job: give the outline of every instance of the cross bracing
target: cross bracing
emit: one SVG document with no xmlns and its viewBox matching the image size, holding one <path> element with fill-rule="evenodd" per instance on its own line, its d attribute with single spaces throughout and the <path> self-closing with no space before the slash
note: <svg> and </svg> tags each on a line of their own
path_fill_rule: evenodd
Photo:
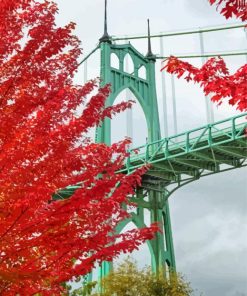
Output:
<svg viewBox="0 0 247 296">
<path fill-rule="evenodd" d="M 245 119 L 247 112 L 234 117 L 211 124 L 169 137 L 150 143 L 144 145 L 130 150 L 130 154 L 126 161 L 126 166 L 122 171 L 129 172 L 145 164 L 151 164 L 151 172 L 153 167 L 161 167 L 168 168 L 165 170 L 173 172 L 174 177 L 181 179 L 178 174 L 187 172 L 190 176 L 192 171 L 194 175 L 199 175 L 201 170 L 217 172 L 220 170 L 220 165 L 224 164 L 237 167 L 241 165 L 241 160 L 245 160 L 247 156 L 246 136 L 245 132 L 247 127 L 247 123 L 236 124 L 236 119 Z M 217 128 L 224 122 L 229 127 L 222 129 Z M 174 162 L 178 165 L 173 165 Z"/>
<path fill-rule="evenodd" d="M 246 135 L 247 123 L 236 124 L 237 120 L 246 119 L 247 113 L 243 113 L 234 117 L 195 129 L 134 148 L 129 151 L 130 153 L 123 168 L 120 173 L 131 173 L 136 169 L 148 164 L 149 166 L 143 178 L 143 187 L 166 192 L 166 186 L 174 184 L 181 184 L 184 182 L 196 180 L 201 177 L 241 167 L 247 166 L 247 137 Z M 58 197 L 63 198 L 71 196 L 76 189 L 80 187 L 80 184 L 75 186 L 70 186 L 62 190 L 58 193 Z M 221 130 L 217 127 L 224 122 L 227 127 Z M 197 132 L 197 136 L 193 135 Z"/>
</svg>

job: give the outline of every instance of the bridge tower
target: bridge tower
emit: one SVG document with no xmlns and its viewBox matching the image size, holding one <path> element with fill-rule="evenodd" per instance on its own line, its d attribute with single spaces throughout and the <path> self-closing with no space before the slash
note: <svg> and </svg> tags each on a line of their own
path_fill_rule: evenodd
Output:
<svg viewBox="0 0 247 296">
<path fill-rule="evenodd" d="M 105 0 L 105 12 L 104 33 L 100 40 L 101 62 L 101 71 L 100 76 L 102 80 L 102 85 L 110 83 L 112 91 L 106 102 L 106 106 L 114 105 L 114 101 L 120 92 L 126 89 L 130 89 L 136 97 L 144 112 L 148 129 L 148 142 L 153 142 L 159 140 L 161 136 L 160 131 L 159 117 L 156 90 L 155 75 L 155 65 L 156 59 L 151 49 L 151 43 L 149 21 L 148 22 L 148 51 L 145 57 L 135 49 L 130 43 L 121 45 L 113 44 L 107 30 L 107 1 Z M 143 186 L 137 190 L 136 195 L 133 199 L 138 204 L 136 213 L 132 213 L 131 218 L 125 221 L 119 225 L 117 231 L 120 233 L 129 222 L 133 222 L 137 228 L 145 227 L 144 216 L 144 207 L 149 211 L 151 222 L 157 221 L 162 229 L 164 233 L 158 233 L 155 238 L 147 243 L 151 254 L 151 263 L 153 271 L 158 272 L 162 267 L 165 273 L 175 269 L 175 261 L 171 225 L 168 201 L 164 198 L 165 192 L 164 188 L 165 184 L 161 184 L 159 180 L 155 177 L 150 176 L 143 179 Z M 96 134 L 96 142 L 111 144 L 111 119 L 105 119 L 97 129 Z M 134 72 L 130 74 L 124 71 L 124 59 L 127 54 L 131 56 L 134 66 Z M 101 267 L 100 277 L 104 277 L 111 270 L 111 263 L 104 262 Z M 111 55 L 116 55 L 119 61 L 119 68 L 114 68 L 111 64 Z M 146 71 L 146 79 L 139 78 L 139 69 L 143 67 Z"/>
</svg>

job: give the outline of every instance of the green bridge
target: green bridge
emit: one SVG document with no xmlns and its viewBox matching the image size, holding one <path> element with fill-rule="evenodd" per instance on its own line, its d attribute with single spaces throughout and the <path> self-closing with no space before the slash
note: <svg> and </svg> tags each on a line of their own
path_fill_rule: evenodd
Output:
<svg viewBox="0 0 247 296">
<path fill-rule="evenodd" d="M 247 165 L 246 119 L 247 113 L 243 114 L 172 136 L 161 139 L 158 104 L 156 90 L 155 64 L 157 57 L 152 52 L 150 39 L 158 36 L 151 36 L 148 25 L 148 35 L 140 37 L 148 39 L 148 50 L 145 56 L 139 52 L 129 43 L 117 44 L 117 41 L 124 38 L 112 38 L 107 31 L 107 10 L 105 9 L 104 33 L 95 49 L 88 55 L 84 59 L 80 64 L 84 63 L 96 50 L 100 49 L 100 75 L 102 85 L 111 84 L 112 91 L 106 102 L 106 106 L 112 106 L 118 95 L 123 91 L 128 89 L 132 92 L 140 104 L 145 115 L 148 132 L 147 143 L 129 151 L 129 156 L 120 172 L 128 174 L 145 165 L 149 166 L 142 178 L 142 185 L 136 189 L 136 194 L 130 199 L 138 205 L 129 218 L 116 227 L 119 234 L 127 224 L 133 222 L 138 229 L 147 226 L 145 222 L 146 210 L 149 214 L 151 223 L 158 222 L 162 231 L 156 235 L 153 240 L 147 242 L 151 256 L 151 263 L 154 273 L 162 268 L 166 274 L 176 269 L 169 208 L 169 198 L 174 191 L 189 183 L 197 180 L 204 176 L 220 173 L 229 170 L 240 168 Z M 111 120 L 106 118 L 96 130 L 96 142 L 111 145 Z M 70 197 L 78 186 L 71 186 L 58 192 L 54 197 L 56 199 Z M 112 267 L 112 263 L 104 262 L 100 268 L 100 277 L 106 276 Z M 127 55 L 133 61 L 134 72 L 129 73 L 124 66 Z M 139 69 L 144 69 L 145 77 L 141 77 Z M 112 56 L 118 61 L 117 65 L 112 64 Z M 198 31 L 182 33 L 187 34 L 199 33 Z M 236 28 L 232 26 L 225 29 Z"/>
<path fill-rule="evenodd" d="M 167 206 L 167 202 L 170 195 L 179 188 L 202 177 L 242 167 L 247 166 L 247 134 L 246 136 L 247 124 L 245 121 L 247 113 L 243 113 L 234 117 L 201 127 L 173 136 L 149 143 L 131 150 L 124 167 L 120 172 L 128 174 L 145 165 L 150 165 L 143 177 L 141 187 L 137 189 L 136 196 L 131 199 L 137 204 L 137 209 L 136 213 L 132 213 L 132 217 L 119 225 L 117 231 L 120 232 L 129 222 L 133 221 L 137 227 L 144 227 L 144 209 L 150 209 L 152 221 L 162 220 L 166 232 L 163 234 L 166 238 L 166 244 L 163 244 L 160 238 L 148 243 L 153 259 L 153 266 L 154 270 L 164 262 L 168 269 L 170 267 L 175 268 L 175 260 L 173 250 L 170 228 L 169 210 Z M 66 198 L 72 195 L 79 186 L 71 186 L 59 192 L 57 198 Z M 109 263 L 105 263 L 102 276 L 106 274 L 110 268 Z M 155 263 L 163 251 L 160 264 Z M 156 192 L 157 194 L 150 195 L 150 192 Z"/>
<path fill-rule="evenodd" d="M 180 183 L 188 180 L 195 179 L 212 174 L 244 166 L 247 155 L 247 144 L 246 140 L 247 134 L 247 123 L 236 124 L 238 120 L 245 120 L 247 116 L 247 112 L 234 117 L 185 132 L 131 149 L 129 157 L 127 158 L 125 168 L 120 172 L 130 172 L 146 164 L 151 165 L 145 176 L 165 182 L 165 186 L 172 183 Z M 221 127 L 224 123 L 225 127 L 222 129 Z"/>
<path fill-rule="evenodd" d="M 131 149 L 123 169 L 118 172 L 125 173 L 131 173 L 136 169 L 146 165 L 150 165 L 142 180 L 142 187 L 144 188 L 162 192 L 169 193 L 166 187 L 173 184 L 180 186 L 189 182 L 194 181 L 202 177 L 242 167 L 247 166 L 247 122 L 237 123 L 237 121 L 244 121 L 247 117 L 247 112 L 233 117 L 179 134 L 150 143 Z M 60 198 L 69 197 L 80 186 L 70 186 L 59 192 Z M 228 127 L 220 129 L 222 124 Z"/>
</svg>

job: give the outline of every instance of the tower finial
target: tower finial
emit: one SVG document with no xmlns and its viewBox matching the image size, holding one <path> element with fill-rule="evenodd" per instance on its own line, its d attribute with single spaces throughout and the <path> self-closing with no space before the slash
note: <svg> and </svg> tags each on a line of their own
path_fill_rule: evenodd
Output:
<svg viewBox="0 0 247 296">
<path fill-rule="evenodd" d="M 103 36 L 98 40 L 101 42 L 106 42 L 111 43 L 111 39 L 109 35 L 108 36 L 107 27 L 107 0 L 105 0 L 105 8 L 104 23 L 104 32 Z"/>
<path fill-rule="evenodd" d="M 147 58 L 151 60 L 155 60 L 155 55 L 152 53 L 151 44 L 150 28 L 149 19 L 147 19 L 148 25 L 148 52 L 146 56 Z"/>
</svg>

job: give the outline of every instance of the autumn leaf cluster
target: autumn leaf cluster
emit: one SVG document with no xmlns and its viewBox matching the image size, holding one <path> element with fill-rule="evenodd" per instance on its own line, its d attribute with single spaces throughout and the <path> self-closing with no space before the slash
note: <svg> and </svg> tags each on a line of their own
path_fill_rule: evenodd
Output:
<svg viewBox="0 0 247 296">
<path fill-rule="evenodd" d="M 246 21 L 247 19 L 247 4 L 245 0 L 209 0 L 210 4 L 212 5 L 216 5 L 217 8 L 223 16 L 225 16 L 226 19 L 231 18 L 233 17 L 238 18 L 242 21 Z"/>
<path fill-rule="evenodd" d="M 210 58 L 200 69 L 187 62 L 179 59 L 173 56 L 172 56 L 166 60 L 162 69 L 160 70 L 165 70 L 169 73 L 175 75 L 179 78 L 183 76 L 187 82 L 192 81 L 199 84 L 202 88 L 206 96 L 207 95 L 211 95 L 211 100 L 219 105 L 226 101 L 238 110 L 243 111 L 247 111 L 247 64 L 245 64 L 238 69 L 235 73 L 231 74 L 224 60 L 220 57 L 216 57 Z M 215 4 L 220 13 L 228 19 L 233 17 L 238 18 L 243 22 L 247 20 L 247 1 L 231 0 L 208 0 L 211 5 Z"/>
<path fill-rule="evenodd" d="M 243 111 L 247 111 L 247 64 L 244 65 L 237 70 L 234 74 L 230 74 L 225 62 L 221 57 L 215 57 L 210 59 L 200 68 L 198 68 L 189 63 L 185 61 L 180 60 L 172 55 L 166 62 L 166 64 L 163 69 L 165 69 L 168 73 L 175 74 L 179 78 L 183 76 L 187 82 L 192 81 L 199 84 L 202 88 L 206 96 L 207 95 L 211 95 L 211 100 L 219 105 L 227 99 L 230 105 L 235 106 L 237 110 Z"/>
<path fill-rule="evenodd" d="M 0 3 L 0 147 L 0 295 L 60 295 L 63 291 L 61 283 L 79 275 L 88 273 L 97 261 L 109 260 L 121 253 L 136 249 L 144 241 L 153 237 L 156 226 L 140 230 L 135 230 L 119 235 L 114 232 L 115 226 L 129 215 L 120 206 L 128 201 L 126 196 L 134 194 L 135 185 L 140 184 L 141 176 L 145 169 L 140 170 L 129 176 L 115 173 L 122 167 L 127 154 L 126 147 L 128 140 L 109 146 L 92 143 L 86 136 L 89 129 L 96 126 L 104 119 L 129 107 L 130 103 L 124 103 L 113 107 L 105 108 L 105 101 L 110 91 L 109 86 L 99 87 L 99 80 L 90 81 L 83 86 L 74 84 L 73 79 L 78 67 L 78 59 L 81 53 L 79 39 L 73 35 L 74 22 L 62 27 L 57 27 L 54 20 L 58 8 L 52 1 L 20 0 L 7 0 Z M 79 184 L 73 195 L 68 199 L 53 200 L 52 196 L 59 193 L 61 189 L 73 184 Z"/>
</svg>

